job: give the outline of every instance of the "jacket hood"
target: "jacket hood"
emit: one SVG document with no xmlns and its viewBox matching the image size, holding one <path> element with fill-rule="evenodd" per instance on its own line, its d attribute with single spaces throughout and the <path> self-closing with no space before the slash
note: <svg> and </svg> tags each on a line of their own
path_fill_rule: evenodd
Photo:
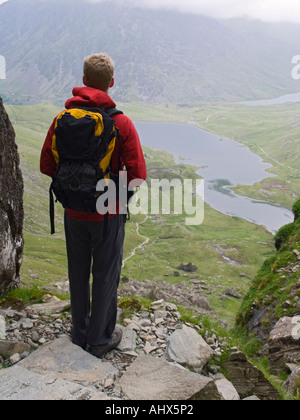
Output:
<svg viewBox="0 0 300 420">
<path fill-rule="evenodd" d="M 75 87 L 72 92 L 74 96 L 66 101 L 65 106 L 67 110 L 73 107 L 80 106 L 93 107 L 112 108 L 116 107 L 115 103 L 107 94 L 100 90 L 94 88 L 88 87 Z"/>
</svg>

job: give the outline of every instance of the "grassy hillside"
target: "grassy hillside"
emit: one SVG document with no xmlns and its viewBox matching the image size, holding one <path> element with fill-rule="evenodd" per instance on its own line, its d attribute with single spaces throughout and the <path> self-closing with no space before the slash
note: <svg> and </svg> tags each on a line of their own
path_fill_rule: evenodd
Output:
<svg viewBox="0 0 300 420">
<path fill-rule="evenodd" d="M 279 319 L 285 315 L 292 316 L 300 314 L 300 284 L 299 279 L 300 261 L 300 199 L 294 205 L 293 209 L 296 219 L 294 223 L 285 226 L 276 233 L 275 242 L 278 250 L 275 255 L 265 261 L 251 285 L 250 289 L 246 295 L 237 316 L 237 326 L 242 329 L 246 329 L 248 333 L 253 332 L 260 338 L 267 338 L 272 328 Z"/>
<path fill-rule="evenodd" d="M 225 295 L 226 290 L 233 287 L 237 295 L 244 296 L 248 289 L 251 281 L 264 260 L 273 253 L 273 237 L 264 229 L 240 219 L 225 216 L 206 206 L 204 222 L 201 226 L 186 226 L 184 222 L 186 215 L 168 215 L 150 216 L 146 221 L 143 215 L 133 216 L 127 225 L 124 258 L 131 257 L 124 263 L 123 276 L 139 281 L 150 280 L 156 282 L 158 286 L 164 282 L 175 284 L 181 281 L 189 289 L 194 280 L 205 281 L 206 287 L 202 293 L 208 300 L 212 308 L 211 317 L 233 326 L 236 313 L 240 305 L 239 299 Z M 27 287 L 49 285 L 67 278 L 67 269 L 61 207 L 56 205 L 56 222 L 57 234 L 51 237 L 49 227 L 48 198 L 49 179 L 39 173 L 39 158 L 42 145 L 49 126 L 59 109 L 50 104 L 26 107 L 10 106 L 6 107 L 15 128 L 25 183 L 25 253 L 22 271 L 23 286 Z M 195 167 L 174 164 L 173 157 L 166 153 L 145 148 L 149 176 L 162 177 L 167 175 L 172 177 L 191 178 L 195 177 Z M 134 106 L 121 107 L 134 119 L 153 119 L 176 120 L 186 118 L 173 109 L 161 107 L 144 109 Z M 185 276 L 182 271 L 178 277 L 174 274 L 179 264 L 192 262 L 198 266 L 197 272 Z M 147 241 L 143 248 L 137 247 Z"/>
</svg>

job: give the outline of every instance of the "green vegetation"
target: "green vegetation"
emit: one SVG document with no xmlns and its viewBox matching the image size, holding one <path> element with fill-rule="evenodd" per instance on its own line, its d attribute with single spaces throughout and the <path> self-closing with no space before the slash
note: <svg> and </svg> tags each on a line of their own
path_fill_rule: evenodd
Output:
<svg viewBox="0 0 300 420">
<path fill-rule="evenodd" d="M 300 221 L 298 217 L 295 222 L 284 227 L 276 234 L 276 243 L 279 244 L 277 253 L 265 261 L 251 285 L 250 289 L 246 295 L 237 316 L 237 324 L 240 328 L 248 330 L 250 321 L 259 313 L 263 314 L 261 322 L 262 329 L 267 335 L 272 325 L 284 315 L 291 315 L 295 313 L 300 296 L 299 272 L 300 240 Z M 292 208 L 299 209 L 300 200 L 298 200 Z"/>
<path fill-rule="evenodd" d="M 298 220 L 300 215 L 300 200 L 297 200 L 294 204 L 292 210 L 294 214 L 295 218 L 295 220 Z"/>
<path fill-rule="evenodd" d="M 280 229 L 278 231 L 275 236 L 275 246 L 278 251 L 285 242 L 286 244 L 286 242 L 291 235 L 293 233 L 296 231 L 297 227 L 295 223 L 291 223 L 284 226 Z"/>
</svg>

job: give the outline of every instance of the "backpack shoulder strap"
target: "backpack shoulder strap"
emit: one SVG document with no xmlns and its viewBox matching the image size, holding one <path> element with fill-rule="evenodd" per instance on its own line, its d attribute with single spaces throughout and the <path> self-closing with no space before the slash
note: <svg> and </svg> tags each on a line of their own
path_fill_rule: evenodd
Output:
<svg viewBox="0 0 300 420">
<path fill-rule="evenodd" d="M 123 112 L 115 108 L 108 108 L 104 110 L 109 116 L 110 117 L 115 116 L 113 115 L 123 114 Z"/>
</svg>

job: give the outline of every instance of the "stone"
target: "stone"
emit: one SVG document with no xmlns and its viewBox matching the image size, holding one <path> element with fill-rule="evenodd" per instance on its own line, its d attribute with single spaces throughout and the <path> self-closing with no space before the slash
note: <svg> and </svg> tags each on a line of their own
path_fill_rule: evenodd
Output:
<svg viewBox="0 0 300 420">
<path fill-rule="evenodd" d="M 281 307 L 285 309 L 288 309 L 293 307 L 294 306 L 292 301 L 288 300 L 286 300 L 286 301 L 282 303 Z"/>
<path fill-rule="evenodd" d="M 50 302 L 39 304 L 32 305 L 31 309 L 38 314 L 54 314 L 62 312 L 68 310 L 70 307 L 70 300 L 51 300 Z"/>
<path fill-rule="evenodd" d="M 123 334 L 121 342 L 117 347 L 118 350 L 123 351 L 130 351 L 135 349 L 136 345 L 137 334 L 136 333 L 134 329 L 129 327 L 121 327 L 123 332 Z"/>
<path fill-rule="evenodd" d="M 230 401 L 234 400 L 235 401 L 240 400 L 239 394 L 231 382 L 224 378 L 225 379 L 220 379 L 215 381 L 215 383 L 219 392 L 223 397 L 225 401 Z"/>
<path fill-rule="evenodd" d="M 207 298 L 203 297 L 198 294 L 193 294 L 189 299 L 192 304 L 207 311 L 211 311 L 210 303 L 209 302 Z"/>
<path fill-rule="evenodd" d="M 195 371 L 200 372 L 209 361 L 213 355 L 213 351 L 200 335 L 192 328 L 183 325 L 183 329 L 177 329 L 167 340 L 167 356 L 170 361 L 174 361 Z"/>
<path fill-rule="evenodd" d="M 33 323 L 31 319 L 28 318 L 24 318 L 20 320 L 21 327 L 24 329 L 29 329 L 33 328 Z"/>
<path fill-rule="evenodd" d="M 30 351 L 30 345 L 26 343 L 20 342 L 16 342 L 5 340 L 0 340 L 0 356 L 1 356 L 5 359 L 7 359 L 13 355 L 17 353 L 21 354 L 27 351 Z"/>
<path fill-rule="evenodd" d="M 114 385 L 114 379 L 112 378 L 108 378 L 105 380 L 104 387 L 105 389 L 110 388 Z"/>
<path fill-rule="evenodd" d="M 42 346 L 25 359 L 20 362 L 19 365 L 29 370 L 43 375 L 47 374 L 67 380 L 83 384 L 88 381 L 91 384 L 98 384 L 100 381 L 104 383 L 106 379 L 118 373 L 118 370 L 109 363 L 96 358 L 72 343 L 69 337 L 66 336 L 46 344 Z"/>
<path fill-rule="evenodd" d="M 147 354 L 149 354 L 158 349 L 158 347 L 156 346 L 151 345 L 149 342 L 150 341 L 147 341 L 144 347 L 144 352 Z"/>
<path fill-rule="evenodd" d="M 58 297 L 50 294 L 45 294 L 47 295 L 44 295 L 42 299 L 42 303 L 57 302 L 61 301 L 60 300 Z"/>
<path fill-rule="evenodd" d="M 229 359 L 223 363 L 226 370 L 228 379 L 230 380 L 242 399 L 255 395 L 262 400 L 277 400 L 280 396 L 276 388 L 268 381 L 260 370 L 251 363 L 249 362 L 244 353 L 240 351 L 236 351 L 230 355 Z"/>
<path fill-rule="evenodd" d="M 151 310 L 155 311 L 158 310 L 165 310 L 165 303 L 164 299 L 161 299 L 161 300 L 153 302 L 151 305 Z"/>
<path fill-rule="evenodd" d="M 173 312 L 177 312 L 178 310 L 177 306 L 175 304 L 167 302 L 166 304 L 166 308 L 164 308 L 168 311 Z"/>
<path fill-rule="evenodd" d="M 297 396 L 297 393 L 299 396 L 300 390 L 300 364 L 299 366 L 295 365 L 294 364 L 290 375 L 285 382 L 283 386 L 292 396 Z"/>
<path fill-rule="evenodd" d="M 18 364 L 11 368 L 0 371 L 0 400 L 5 401 L 9 400 L 18 401 L 22 401 L 27 400 L 31 401 L 60 400 L 72 400 L 107 399 L 103 394 L 74 382 L 67 381 L 50 375 L 42 375 L 28 370 Z"/>
<path fill-rule="evenodd" d="M 154 321 L 155 323 L 157 319 L 159 319 L 166 318 L 168 314 L 168 312 L 164 310 L 154 310 L 154 314 L 153 312 L 154 317 Z"/>
<path fill-rule="evenodd" d="M 272 373 L 277 374 L 281 372 L 284 368 L 286 363 L 300 364 L 300 316 L 296 316 L 294 317 L 284 317 L 279 320 L 270 334 L 268 343 L 270 368 Z"/>
<path fill-rule="evenodd" d="M 188 272 L 194 272 L 198 270 L 198 267 L 194 264 L 190 263 L 186 264 L 187 263 L 184 263 L 180 264 L 177 268 L 177 269 Z"/>
<path fill-rule="evenodd" d="M 9 360 L 10 360 L 10 361 L 12 365 L 18 363 L 21 359 L 21 355 L 18 353 L 16 353 L 12 355 Z"/>
<path fill-rule="evenodd" d="M 234 287 L 232 287 L 230 288 L 225 291 L 225 295 L 232 297 L 236 299 L 241 299 L 242 297 L 238 290 Z"/>
<path fill-rule="evenodd" d="M 213 380 L 182 368 L 166 361 L 152 356 L 138 356 L 121 378 L 119 383 L 117 389 L 124 397 L 130 400 L 167 400 L 171 401 L 188 400 L 223 400 Z"/>
<path fill-rule="evenodd" d="M 23 200 L 23 192 L 24 188 L 17 146 L 15 140 L 15 135 L 14 130 L 2 103 L 2 99 L 0 97 L 0 198 L 0 264 L 0 295 L 4 296 L 11 290 L 19 285 L 20 281 L 20 270 L 22 262 L 23 252 L 23 221 L 24 217 Z"/>
</svg>

